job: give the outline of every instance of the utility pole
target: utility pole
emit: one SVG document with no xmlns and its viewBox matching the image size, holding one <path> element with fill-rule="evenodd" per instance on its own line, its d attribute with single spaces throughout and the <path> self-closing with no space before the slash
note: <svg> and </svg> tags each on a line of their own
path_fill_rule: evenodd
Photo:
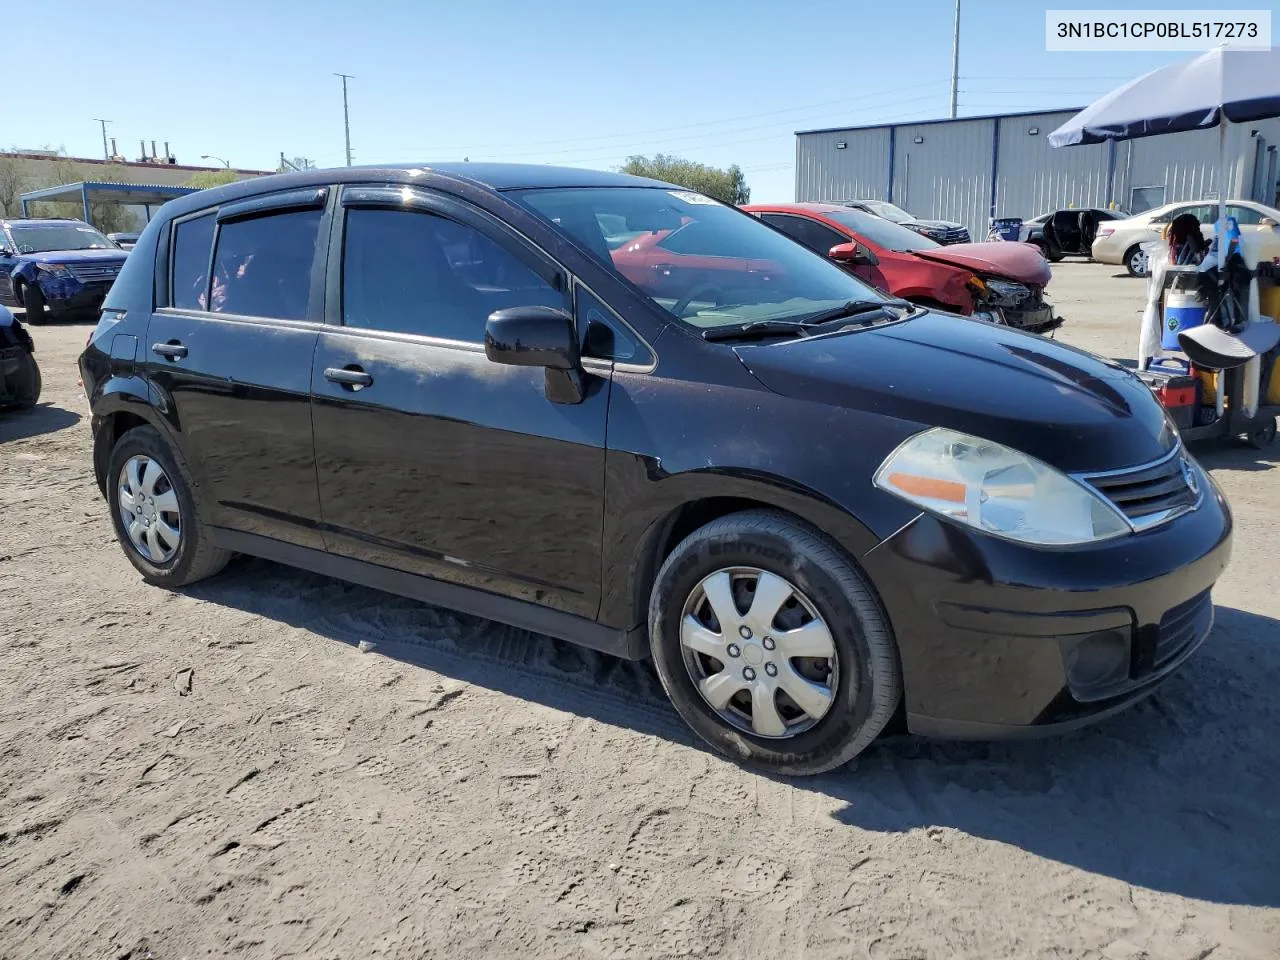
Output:
<svg viewBox="0 0 1280 960">
<path fill-rule="evenodd" d="M 347 86 L 347 81 L 355 77 L 341 73 L 334 74 L 342 78 L 343 96 L 344 123 L 346 164 L 349 168 L 352 164 L 352 155 L 350 137 Z"/>
<path fill-rule="evenodd" d="M 950 103 L 950 118 L 955 119 L 957 115 L 958 97 L 958 76 L 961 11 L 961 0 L 956 0 L 953 39 L 952 76 L 951 80 Z"/>
<path fill-rule="evenodd" d="M 106 125 L 113 121 L 94 118 L 96 122 L 100 123 L 102 132 L 104 156 L 104 160 L 110 160 L 110 153 L 108 147 L 108 142 L 107 138 Z"/>
</svg>

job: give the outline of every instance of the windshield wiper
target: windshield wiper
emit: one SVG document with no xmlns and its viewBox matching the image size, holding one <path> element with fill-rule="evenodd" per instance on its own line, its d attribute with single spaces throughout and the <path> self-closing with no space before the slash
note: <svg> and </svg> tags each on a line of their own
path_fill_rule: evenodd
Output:
<svg viewBox="0 0 1280 960">
<path fill-rule="evenodd" d="M 894 319 L 899 319 L 899 314 L 891 313 L 889 308 L 894 307 L 913 309 L 914 305 L 904 300 L 893 299 L 881 301 L 850 301 L 838 307 L 815 313 L 802 318 L 798 321 L 809 327 L 821 326 L 837 320 L 850 319 L 869 314 L 878 314 L 890 316 Z"/>
<path fill-rule="evenodd" d="M 740 324 L 713 327 L 702 330 L 701 335 L 707 341 L 717 341 L 788 334 L 807 335 L 807 324 L 800 321 L 763 319 Z"/>
</svg>

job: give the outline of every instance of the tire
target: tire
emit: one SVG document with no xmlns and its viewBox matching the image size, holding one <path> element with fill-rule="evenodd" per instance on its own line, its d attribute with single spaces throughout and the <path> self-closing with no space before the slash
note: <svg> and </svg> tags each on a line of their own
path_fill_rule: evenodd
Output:
<svg viewBox="0 0 1280 960">
<path fill-rule="evenodd" d="M 1277 433 L 1277 422 L 1275 417 L 1271 417 L 1256 425 L 1253 429 L 1245 438 L 1246 442 L 1253 448 L 1261 450 L 1270 446 L 1275 440 Z"/>
<path fill-rule="evenodd" d="M 46 322 L 48 315 L 42 293 L 38 286 L 26 283 L 23 287 L 23 302 L 26 312 L 26 322 L 31 325 L 40 325 Z"/>
<path fill-rule="evenodd" d="M 14 404 L 17 409 L 28 409 L 35 406 L 38 401 L 42 391 L 42 377 L 37 363 L 33 355 L 29 353 L 24 353 L 25 376 L 21 378 L 19 387 L 16 392 L 16 398 Z"/>
<path fill-rule="evenodd" d="M 782 775 L 813 775 L 841 767 L 871 743 L 893 716 L 901 695 L 901 673 L 895 644 L 879 602 L 854 564 L 835 544 L 803 524 L 775 511 L 755 510 L 728 515 L 697 530 L 676 547 L 659 570 L 649 603 L 650 648 L 661 682 L 677 711 L 699 737 L 724 755 L 759 769 Z M 736 638 L 730 629 L 697 627 L 688 635 L 704 648 L 712 644 L 723 660 L 693 650 L 681 636 L 690 616 L 705 623 L 712 596 L 730 596 L 712 585 L 729 583 L 738 595 L 733 613 L 743 618 Z M 786 648 L 797 649 L 794 624 L 815 613 L 835 658 L 787 657 Z M 761 595 L 780 596 L 777 577 L 794 591 L 766 626 L 752 632 L 747 622 L 765 623 L 753 614 L 754 594 L 740 594 L 753 583 L 758 591 L 771 578 Z M 826 664 L 826 678 L 801 686 L 801 693 L 826 690 L 826 711 L 818 717 L 797 708 L 800 701 L 782 695 L 803 669 L 820 678 Z M 740 687 L 720 710 L 699 689 L 713 677 L 724 678 L 717 688 Z M 766 726 L 773 717 L 786 723 L 786 730 L 760 734 L 756 723 Z M 757 695 L 773 709 L 757 710 Z M 757 636 L 767 628 L 778 638 Z M 750 706 L 750 717 L 744 716 L 741 705 Z"/>
<path fill-rule="evenodd" d="M 115 532 L 127 557 L 148 583 L 171 588 L 185 586 L 213 576 L 225 567 L 231 553 L 212 544 L 198 516 L 188 477 L 169 447 L 153 427 L 143 426 L 129 430 L 117 441 L 110 454 L 106 485 L 107 499 Z M 135 486 L 138 497 L 129 497 L 149 514 L 138 519 L 148 521 L 148 531 L 141 534 L 142 545 L 147 545 L 151 521 L 158 532 L 162 527 L 178 533 L 176 546 L 172 546 L 157 532 L 149 542 L 160 547 L 160 554 L 147 556 L 131 537 L 123 516 L 124 486 Z M 144 482 L 140 485 L 128 479 L 127 469 L 136 458 L 141 465 L 151 461 L 161 470 L 163 483 L 147 484 L 148 475 L 139 469 Z M 178 522 L 175 527 L 173 513 L 163 508 L 176 502 Z"/>
<path fill-rule="evenodd" d="M 1057 252 L 1059 253 L 1046 253 L 1046 258 L 1051 262 L 1056 263 L 1062 261 L 1065 256 L 1063 253 Z"/>
<path fill-rule="evenodd" d="M 1149 258 L 1139 245 L 1134 245 L 1126 251 L 1123 262 L 1129 275 L 1136 278 L 1146 278 L 1149 274 Z"/>
</svg>

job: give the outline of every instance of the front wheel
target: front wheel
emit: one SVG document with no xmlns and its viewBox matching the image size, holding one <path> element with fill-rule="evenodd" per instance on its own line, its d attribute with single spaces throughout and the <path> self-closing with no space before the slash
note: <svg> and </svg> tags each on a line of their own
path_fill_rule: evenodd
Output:
<svg viewBox="0 0 1280 960">
<path fill-rule="evenodd" d="M 1150 268 L 1148 255 L 1140 246 L 1135 245 L 1126 252 L 1124 259 L 1124 264 L 1130 276 L 1140 278 L 1148 276 Z"/>
<path fill-rule="evenodd" d="M 27 322 L 32 325 L 39 325 L 44 323 L 47 318 L 46 307 L 42 292 L 36 284 L 26 284 L 23 288 L 23 302 L 25 309 Z"/>
<path fill-rule="evenodd" d="M 649 618 L 651 651 L 662 683 L 679 714 L 703 740 L 725 755 L 777 774 L 815 775 L 843 765 L 872 742 L 890 720 L 900 699 L 901 677 L 895 644 L 880 605 L 859 571 L 839 549 L 815 531 L 777 512 L 761 510 L 728 515 L 694 532 L 675 549 L 660 570 L 650 599 Z"/>
</svg>

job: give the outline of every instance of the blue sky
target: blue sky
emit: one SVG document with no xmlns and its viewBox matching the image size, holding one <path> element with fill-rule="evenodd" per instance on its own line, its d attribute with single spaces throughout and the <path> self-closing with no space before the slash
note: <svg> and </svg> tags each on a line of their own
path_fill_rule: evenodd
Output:
<svg viewBox="0 0 1280 960">
<path fill-rule="evenodd" d="M 4 147 L 62 147 L 75 156 L 101 156 L 101 133 L 95 117 L 106 118 L 126 157 L 136 157 L 139 139 L 166 141 L 182 163 L 200 163 L 200 154 L 217 154 L 239 167 L 274 169 L 281 151 L 329 166 L 344 163 L 340 71 L 355 75 L 349 87 L 354 161 L 513 160 L 612 168 L 634 153 L 669 152 L 712 164 L 743 166 L 755 201 L 792 199 L 795 129 L 941 117 L 948 111 L 953 0 L 649 0 L 645 4 L 579 0 L 428 2 L 405 0 L 228 0 L 198 5 L 128 0 L 112 8 L 81 0 L 61 0 L 57 20 L 77 28 L 59 32 L 55 58 L 10 57 L 12 85 L 0 113 Z M 960 115 L 1083 105 L 1132 76 L 1190 54 L 1045 53 L 1045 9 L 1073 6 L 1010 0 L 962 0 Z M 1126 9 L 1208 8 L 1214 4 L 1126 0 Z"/>
</svg>

